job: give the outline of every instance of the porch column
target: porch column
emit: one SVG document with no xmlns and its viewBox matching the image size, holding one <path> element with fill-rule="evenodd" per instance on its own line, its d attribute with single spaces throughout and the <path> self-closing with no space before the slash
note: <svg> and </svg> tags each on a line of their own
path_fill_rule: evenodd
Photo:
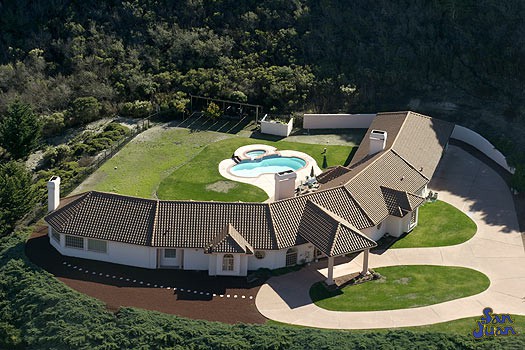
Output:
<svg viewBox="0 0 525 350">
<path fill-rule="evenodd" d="M 334 258 L 335 257 L 331 256 L 329 257 L 328 258 L 328 276 L 326 280 L 326 284 L 329 285 L 333 285 L 334 283 L 333 276 Z"/>
<path fill-rule="evenodd" d="M 368 271 L 369 253 L 369 249 L 365 249 L 367 250 L 364 250 L 363 261 L 363 269 L 361 273 L 362 275 L 366 275 Z"/>
</svg>

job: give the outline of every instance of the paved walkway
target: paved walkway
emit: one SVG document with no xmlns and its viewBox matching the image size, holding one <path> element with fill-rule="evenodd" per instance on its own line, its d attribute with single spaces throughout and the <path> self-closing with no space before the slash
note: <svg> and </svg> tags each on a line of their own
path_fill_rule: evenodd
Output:
<svg viewBox="0 0 525 350">
<path fill-rule="evenodd" d="M 257 308 L 267 318 L 286 323 L 323 328 L 344 329 L 364 329 L 401 327 L 431 324 L 472 316 L 480 315 L 484 307 L 491 306 L 496 313 L 525 314 L 525 252 L 510 192 L 504 181 L 489 167 L 458 147 L 450 146 L 430 185 L 431 189 L 439 192 L 439 199 L 450 203 L 470 216 L 477 223 L 477 233 L 472 239 L 460 245 L 437 248 L 421 248 L 391 249 L 380 255 L 370 254 L 370 267 L 425 264 L 432 265 L 463 266 L 481 271 L 490 278 L 491 284 L 487 290 L 477 295 L 429 306 L 409 309 L 371 312 L 339 312 L 322 309 L 313 304 L 308 294 L 309 288 L 312 284 L 325 278 L 326 268 L 316 269 L 313 265 L 298 272 L 270 279 L 260 290 L 256 299 Z M 361 270 L 362 257 L 360 256 L 351 262 L 336 266 L 333 276 L 340 276 Z"/>
</svg>

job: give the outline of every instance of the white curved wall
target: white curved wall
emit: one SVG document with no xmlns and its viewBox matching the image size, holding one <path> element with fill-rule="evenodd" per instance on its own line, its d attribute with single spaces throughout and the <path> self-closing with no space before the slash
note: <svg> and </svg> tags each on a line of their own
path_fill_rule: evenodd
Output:
<svg viewBox="0 0 525 350">
<path fill-rule="evenodd" d="M 316 129 L 359 128 L 363 128 L 367 129 L 371 124 L 376 115 L 377 114 L 304 114 L 303 121 L 303 129 Z"/>
<path fill-rule="evenodd" d="M 514 172 L 514 168 L 510 167 L 507 162 L 505 156 L 498 150 L 487 140 L 484 137 L 470 129 L 456 124 L 451 137 L 464 142 L 474 147 L 483 153 L 488 157 L 504 168 L 508 171 L 513 174 Z"/>
</svg>

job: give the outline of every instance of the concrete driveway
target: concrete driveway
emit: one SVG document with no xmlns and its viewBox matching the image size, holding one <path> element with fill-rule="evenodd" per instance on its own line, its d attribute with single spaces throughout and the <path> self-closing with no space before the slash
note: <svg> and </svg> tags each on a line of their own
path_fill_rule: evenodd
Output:
<svg viewBox="0 0 525 350">
<path fill-rule="evenodd" d="M 364 329 L 415 326 L 443 322 L 471 316 L 481 315 L 483 308 L 489 306 L 497 313 L 525 314 L 525 252 L 510 192 L 506 184 L 496 172 L 480 161 L 458 147 L 450 146 L 432 180 L 430 188 L 439 193 L 439 199 L 452 204 L 472 218 L 478 226 L 474 237 L 465 243 L 451 247 L 391 249 L 380 255 L 370 254 L 370 268 L 397 265 L 430 265 L 461 266 L 479 270 L 489 277 L 491 284 L 487 290 L 477 295 L 424 307 L 386 311 L 354 312 L 339 312 L 322 309 L 313 304 L 307 292 L 312 284 L 325 278 L 326 268 L 311 266 L 294 273 L 270 279 L 260 290 L 256 299 L 256 307 L 267 318 L 286 323 L 322 328 L 345 329 Z M 351 262 L 335 266 L 334 277 L 360 271 L 362 258 L 358 257 Z"/>
</svg>

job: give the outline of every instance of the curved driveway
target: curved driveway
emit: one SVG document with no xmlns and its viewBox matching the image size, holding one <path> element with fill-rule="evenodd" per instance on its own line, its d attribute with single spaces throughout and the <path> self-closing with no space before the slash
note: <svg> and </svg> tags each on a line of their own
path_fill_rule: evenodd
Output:
<svg viewBox="0 0 525 350">
<path fill-rule="evenodd" d="M 489 167 L 458 147 L 450 146 L 430 184 L 431 189 L 439 192 L 439 199 L 450 203 L 470 216 L 477 223 L 477 231 L 474 237 L 465 243 L 451 247 L 391 249 L 380 255 L 370 254 L 370 267 L 425 264 L 468 267 L 481 271 L 490 278 L 491 284 L 487 290 L 477 295 L 424 307 L 389 311 L 343 312 L 325 310 L 312 303 L 308 293 L 312 284 L 325 278 L 326 268 L 317 269 L 314 265 L 294 273 L 272 278 L 260 290 L 256 299 L 257 308 L 267 318 L 286 323 L 322 328 L 345 329 L 361 329 L 415 326 L 443 322 L 465 317 L 481 315 L 483 308 L 489 306 L 497 313 L 525 314 L 525 252 L 510 191 L 501 177 Z M 362 258 L 358 257 L 351 262 L 335 266 L 334 277 L 360 271 Z"/>
</svg>

